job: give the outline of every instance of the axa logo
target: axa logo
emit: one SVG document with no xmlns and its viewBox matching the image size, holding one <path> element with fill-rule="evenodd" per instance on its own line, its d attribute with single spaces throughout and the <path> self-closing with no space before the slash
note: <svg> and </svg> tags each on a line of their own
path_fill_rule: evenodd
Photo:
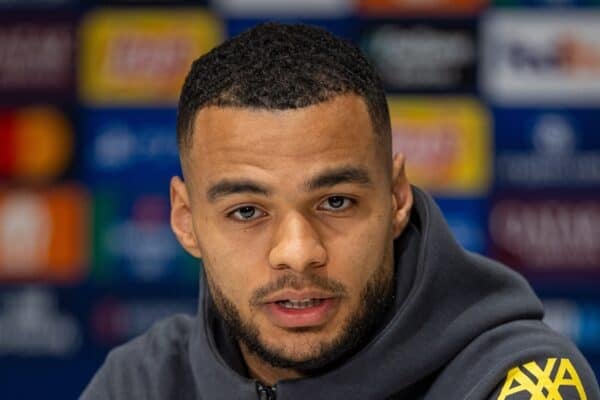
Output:
<svg viewBox="0 0 600 400">
<path fill-rule="evenodd" d="M 588 400 L 580 379 L 573 365 L 569 359 L 565 358 L 548 358 L 543 366 L 534 361 L 529 362 L 520 366 L 512 368 L 508 373 L 505 381 L 497 400 L 510 400 L 527 398 L 531 400 L 563 400 L 563 395 L 567 392 L 577 394 L 579 400 Z M 523 397 L 523 395 L 529 395 L 529 397 Z"/>
</svg>

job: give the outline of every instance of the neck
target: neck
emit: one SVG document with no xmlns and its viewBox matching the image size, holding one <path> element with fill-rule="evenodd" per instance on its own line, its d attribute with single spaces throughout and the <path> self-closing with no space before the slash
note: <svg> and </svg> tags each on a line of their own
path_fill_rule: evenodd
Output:
<svg viewBox="0 0 600 400">
<path fill-rule="evenodd" d="M 257 380 L 265 385 L 271 386 L 275 385 L 278 381 L 289 379 L 297 379 L 306 376 L 292 369 L 277 368 L 264 361 L 254 353 L 249 350 L 243 342 L 239 342 L 239 348 L 248 370 L 250 377 Z"/>
</svg>

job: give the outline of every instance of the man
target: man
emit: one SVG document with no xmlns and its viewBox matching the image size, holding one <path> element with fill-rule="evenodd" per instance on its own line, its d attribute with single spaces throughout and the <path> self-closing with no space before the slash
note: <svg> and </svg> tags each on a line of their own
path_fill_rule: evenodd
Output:
<svg viewBox="0 0 600 400">
<path fill-rule="evenodd" d="M 194 62 L 181 92 L 177 130 L 184 181 L 177 177 L 171 179 L 172 229 L 185 250 L 204 261 L 201 297 L 197 318 L 176 316 L 153 327 L 148 333 L 113 351 L 85 391 L 83 399 L 598 399 L 600 394 L 592 371 L 574 346 L 544 325 L 539 301 L 522 278 L 504 266 L 459 248 L 430 197 L 407 182 L 402 154 L 392 158 L 389 114 L 381 83 L 370 64 L 356 48 L 315 27 L 262 24 L 221 45 Z"/>
</svg>

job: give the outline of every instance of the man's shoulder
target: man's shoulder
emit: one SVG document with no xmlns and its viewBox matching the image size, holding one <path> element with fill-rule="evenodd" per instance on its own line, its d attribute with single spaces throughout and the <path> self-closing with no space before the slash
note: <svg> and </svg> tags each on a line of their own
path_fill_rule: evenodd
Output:
<svg viewBox="0 0 600 400">
<path fill-rule="evenodd" d="M 534 398 L 551 398 L 569 400 L 600 400 L 600 392 L 593 372 L 583 356 L 571 341 L 552 330 L 541 321 L 523 320 L 500 325 L 479 336 L 454 358 L 439 375 L 432 389 L 437 392 L 456 393 L 465 399 L 483 399 L 516 400 Z M 554 393 L 555 397 L 538 397 L 549 393 Z"/>
<path fill-rule="evenodd" d="M 144 359 L 171 357 L 187 351 L 187 346 L 194 322 L 194 317 L 182 314 L 178 314 L 161 320 L 157 322 L 145 333 L 114 349 L 109 353 L 109 357 L 130 357 L 138 355 Z"/>
<path fill-rule="evenodd" d="M 188 386 L 193 384 L 189 365 L 188 348 L 190 337 L 194 323 L 194 318 L 186 315 L 176 315 L 155 323 L 147 332 L 112 350 L 82 395 L 82 399 L 161 398 L 162 394 L 168 392 L 170 396 L 180 388 L 184 392 L 182 386 Z M 188 387 L 189 393 L 195 392 Z"/>
</svg>

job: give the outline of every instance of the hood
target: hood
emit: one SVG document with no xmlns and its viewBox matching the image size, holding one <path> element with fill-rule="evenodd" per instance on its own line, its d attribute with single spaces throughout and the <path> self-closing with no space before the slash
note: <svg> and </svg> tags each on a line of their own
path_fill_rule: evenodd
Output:
<svg viewBox="0 0 600 400">
<path fill-rule="evenodd" d="M 282 381 L 277 384 L 277 399 L 331 398 L 322 389 L 333 390 L 338 398 L 385 398 L 399 392 L 410 393 L 411 388 L 424 384 L 463 349 L 481 334 L 507 322 L 525 319 L 542 319 L 542 306 L 527 283 L 521 276 L 502 265 L 464 250 L 455 240 L 442 216 L 441 212 L 430 196 L 417 188 L 413 188 L 415 200 L 411 220 L 417 227 L 410 233 L 404 234 L 395 242 L 396 264 L 396 300 L 392 314 L 369 342 L 342 365 L 321 375 L 303 379 Z M 199 311 L 190 343 L 190 361 L 199 394 L 215 399 L 254 398 L 256 394 L 255 381 L 240 374 L 239 360 L 235 366 L 236 354 L 223 354 L 223 347 L 214 339 L 223 340 L 222 332 L 216 332 L 219 323 L 210 311 L 210 299 L 207 288 L 203 285 Z"/>
</svg>

